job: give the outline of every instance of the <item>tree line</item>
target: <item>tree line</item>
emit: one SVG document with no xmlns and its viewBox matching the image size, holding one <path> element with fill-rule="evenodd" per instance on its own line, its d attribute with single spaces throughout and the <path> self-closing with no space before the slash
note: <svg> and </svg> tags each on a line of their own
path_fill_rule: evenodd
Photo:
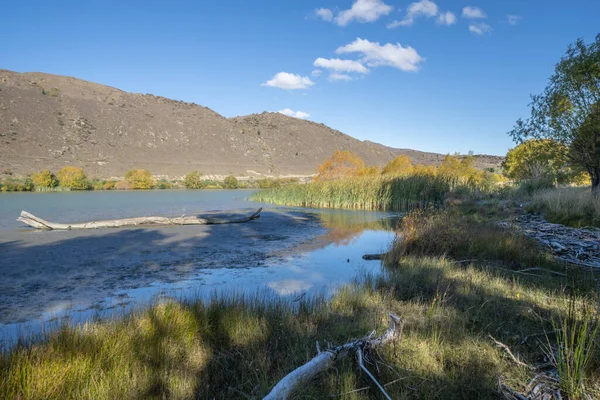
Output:
<svg viewBox="0 0 600 400">
<path fill-rule="evenodd" d="M 288 183 L 294 183 L 299 181 L 295 178 L 267 178 L 255 180 L 239 180 L 234 176 L 230 175 L 221 180 L 208 179 L 198 171 L 189 172 L 183 179 L 170 180 L 163 178 L 158 179 L 152 176 L 151 171 L 144 169 L 132 169 L 126 172 L 123 180 L 90 179 L 82 168 L 71 166 L 65 166 L 55 174 L 48 169 L 34 173 L 24 178 L 10 178 L 10 171 L 3 171 L 8 177 L 0 180 L 0 191 L 35 191 L 84 190 L 129 190 L 168 189 L 182 188 L 189 189 L 227 189 L 250 188 L 269 188 Z"/>
</svg>

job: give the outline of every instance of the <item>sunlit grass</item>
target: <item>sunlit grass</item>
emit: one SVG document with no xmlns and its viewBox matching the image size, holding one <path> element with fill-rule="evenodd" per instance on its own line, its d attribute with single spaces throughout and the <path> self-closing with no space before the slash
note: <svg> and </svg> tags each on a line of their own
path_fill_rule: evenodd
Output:
<svg viewBox="0 0 600 400">
<path fill-rule="evenodd" d="M 563 188 L 549 189 L 537 192 L 532 197 L 530 206 L 533 211 L 540 212 L 551 222 L 559 223 L 576 227 L 589 226 L 595 226 L 600 227 L 600 196 L 593 194 L 589 187 L 574 188 Z"/>
</svg>

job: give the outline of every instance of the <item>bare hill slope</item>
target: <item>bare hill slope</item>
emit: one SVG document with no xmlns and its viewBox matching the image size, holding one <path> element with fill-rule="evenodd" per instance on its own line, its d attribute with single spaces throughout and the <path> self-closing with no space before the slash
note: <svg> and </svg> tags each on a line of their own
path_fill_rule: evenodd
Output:
<svg viewBox="0 0 600 400">
<path fill-rule="evenodd" d="M 91 177 L 122 176 L 129 168 L 147 168 L 154 174 L 178 177 L 196 169 L 206 174 L 263 175 L 305 175 L 314 173 L 317 166 L 337 149 L 349 150 L 358 154 L 369 164 L 383 165 L 399 154 L 406 154 L 416 162 L 428 164 L 439 163 L 443 157 L 439 154 L 392 148 L 368 141 L 361 141 L 321 124 L 289 117 L 276 113 L 266 113 L 228 119 L 205 107 L 157 96 L 129 93 L 110 87 L 73 78 L 42 73 L 17 73 L 0 69 L 0 171 L 9 170 L 17 174 L 26 174 L 46 168 L 55 171 L 66 165 L 82 166 Z M 496 167 L 503 158 L 492 156 L 478 156 L 478 166 L 483 167 Z"/>
</svg>

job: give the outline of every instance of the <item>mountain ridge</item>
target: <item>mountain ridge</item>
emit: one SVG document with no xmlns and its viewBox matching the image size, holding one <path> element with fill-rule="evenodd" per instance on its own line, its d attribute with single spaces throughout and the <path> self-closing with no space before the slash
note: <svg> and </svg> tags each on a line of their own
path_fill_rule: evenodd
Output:
<svg viewBox="0 0 600 400">
<path fill-rule="evenodd" d="M 0 69 L 0 170 L 24 175 L 47 168 L 55 171 L 66 165 L 80 166 L 92 177 L 122 176 L 130 168 L 146 168 L 154 174 L 178 178 L 195 169 L 208 175 L 269 176 L 312 175 L 319 165 L 336 150 L 349 150 L 359 155 L 370 165 L 384 165 L 397 155 L 405 154 L 418 164 L 439 164 L 445 155 L 409 149 L 397 149 L 367 140 L 361 141 L 318 122 L 303 120 L 272 112 L 227 118 L 208 107 L 149 94 L 131 93 L 112 87 L 71 77 L 35 72 L 21 73 Z M 504 158 L 497 156 L 478 155 L 475 160 L 479 168 L 497 168 Z"/>
</svg>

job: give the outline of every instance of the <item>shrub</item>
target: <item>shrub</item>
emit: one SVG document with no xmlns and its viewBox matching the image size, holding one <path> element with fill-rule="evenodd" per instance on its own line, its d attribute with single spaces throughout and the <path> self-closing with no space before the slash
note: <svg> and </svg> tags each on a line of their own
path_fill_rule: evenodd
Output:
<svg viewBox="0 0 600 400">
<path fill-rule="evenodd" d="M 151 175 L 150 171 L 143 169 L 130 169 L 125 175 L 126 180 L 129 182 L 129 187 L 132 189 L 152 189 L 154 186 L 154 180 Z"/>
<path fill-rule="evenodd" d="M 129 180 L 125 179 L 126 180 L 122 180 L 115 183 L 114 188 L 114 189 L 119 190 L 128 190 L 132 189 L 131 184 Z"/>
<path fill-rule="evenodd" d="M 106 181 L 103 185 L 102 190 L 114 190 L 116 185 L 117 181 Z"/>
<path fill-rule="evenodd" d="M 205 186 L 204 182 L 201 178 L 202 174 L 198 171 L 193 171 L 191 172 L 185 176 L 183 183 L 186 189 L 200 189 L 204 187 Z"/>
<path fill-rule="evenodd" d="M 155 188 L 158 189 L 164 190 L 167 189 L 171 189 L 173 186 L 169 181 L 163 178 L 156 182 Z"/>
<path fill-rule="evenodd" d="M 15 178 L 8 178 L 0 181 L 0 191 L 4 192 L 19 191 L 31 191 L 34 187 L 33 182 L 29 177 L 23 180 Z"/>
<path fill-rule="evenodd" d="M 71 166 L 67 166 L 58 171 L 57 176 L 60 186 L 71 189 L 76 190 L 87 190 L 90 188 L 90 184 L 84 172 L 81 168 Z"/>
<path fill-rule="evenodd" d="M 223 183 L 223 187 L 227 189 L 235 189 L 239 187 L 239 183 L 236 177 L 232 176 L 228 176 L 224 179 Z"/>
<path fill-rule="evenodd" d="M 34 185 L 37 187 L 54 188 L 57 184 L 56 177 L 47 169 L 40 172 L 31 175 L 31 179 Z"/>
</svg>

